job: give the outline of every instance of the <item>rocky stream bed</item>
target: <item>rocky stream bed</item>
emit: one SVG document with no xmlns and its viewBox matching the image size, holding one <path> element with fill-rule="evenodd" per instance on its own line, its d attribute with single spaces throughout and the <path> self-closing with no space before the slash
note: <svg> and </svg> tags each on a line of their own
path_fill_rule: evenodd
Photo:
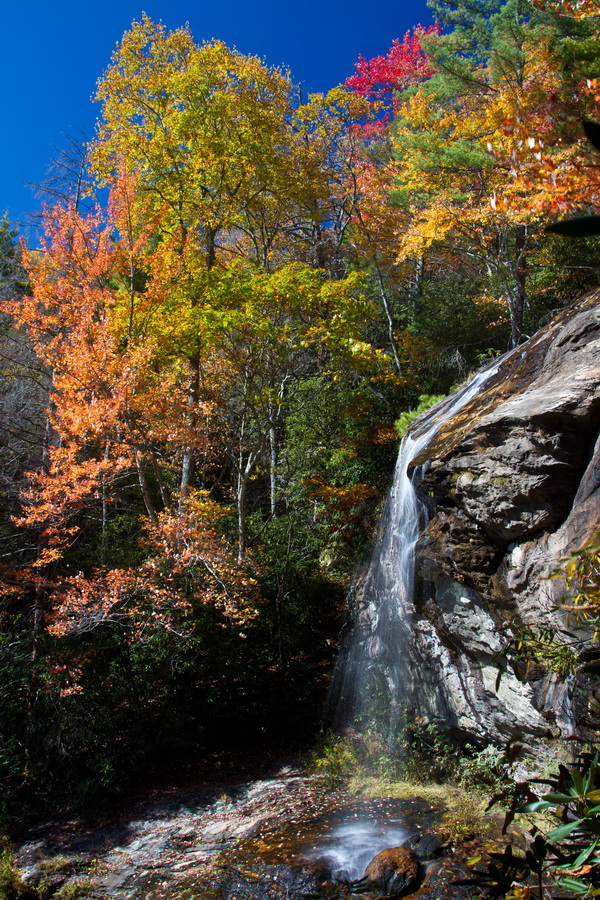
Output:
<svg viewBox="0 0 600 900">
<path fill-rule="evenodd" d="M 15 857 L 23 882 L 39 891 L 39 896 L 72 900 L 76 897 L 168 900 L 294 900 L 316 890 L 335 890 L 333 879 L 351 881 L 361 877 L 370 860 L 383 849 L 402 845 L 414 851 L 419 865 L 419 881 L 410 888 L 414 896 L 437 898 L 460 896 L 460 890 L 451 884 L 454 877 L 464 875 L 462 861 L 471 851 L 441 844 L 434 831 L 446 806 L 420 797 L 360 799 L 324 778 L 307 774 L 288 765 L 267 778 L 250 782 L 200 783 L 161 790 L 133 803 L 128 813 L 87 826 L 79 821 L 53 821 L 28 832 Z"/>
</svg>

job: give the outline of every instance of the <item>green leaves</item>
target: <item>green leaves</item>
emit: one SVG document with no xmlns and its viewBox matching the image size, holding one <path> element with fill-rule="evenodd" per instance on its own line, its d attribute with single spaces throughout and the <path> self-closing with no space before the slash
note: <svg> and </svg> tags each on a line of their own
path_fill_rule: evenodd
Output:
<svg viewBox="0 0 600 900">
<path fill-rule="evenodd" d="M 525 858 L 516 854 L 512 845 L 508 844 L 502 852 L 489 851 L 486 867 L 475 871 L 473 878 L 455 882 L 459 885 L 472 885 L 484 889 L 487 896 L 494 898 L 501 898 L 510 892 L 515 881 L 527 877 L 529 870 Z"/>
<path fill-rule="evenodd" d="M 515 856 L 510 844 L 501 852 L 490 852 L 486 869 L 477 871 L 473 883 L 485 887 L 489 897 L 501 897 L 513 890 L 512 879 L 519 878 L 524 884 L 533 874 L 536 878 L 540 900 L 547 895 L 548 888 L 552 885 L 571 892 L 578 896 L 595 896 L 600 894 L 600 858 L 598 852 L 600 837 L 600 776 L 597 754 L 582 754 L 577 763 L 569 767 L 560 765 L 554 778 L 539 783 L 549 784 L 552 790 L 536 800 L 531 799 L 524 806 L 515 799 L 505 825 L 511 820 L 516 811 L 527 814 L 552 810 L 559 823 L 544 835 L 538 829 L 523 858 Z M 521 784 L 520 788 L 531 798 L 534 794 L 529 784 Z"/>
</svg>

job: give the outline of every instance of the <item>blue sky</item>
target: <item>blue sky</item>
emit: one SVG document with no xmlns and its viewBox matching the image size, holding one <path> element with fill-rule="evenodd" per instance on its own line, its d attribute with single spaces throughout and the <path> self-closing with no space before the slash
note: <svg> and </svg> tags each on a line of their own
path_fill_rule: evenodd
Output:
<svg viewBox="0 0 600 900">
<path fill-rule="evenodd" d="M 428 25 L 432 20 L 424 0 L 378 0 L 377 4 L 364 0 L 302 0 L 298 2 L 262 0 L 252 3 L 241 0 L 170 0 L 164 3 L 159 0 L 102 0 L 93 4 L 87 0 L 10 0 L 3 9 L 0 31 L 0 73 L 3 86 L 2 133 L 0 144 L 0 214 L 7 209 L 12 222 L 23 222 L 40 204 L 26 183 L 42 181 L 55 148 L 64 146 L 63 134 L 82 129 L 91 137 L 99 107 L 91 101 L 97 79 L 106 67 L 121 36 L 143 12 L 172 29 L 188 22 L 197 42 L 218 37 L 244 53 L 259 55 L 270 65 L 284 65 L 308 92 L 324 91 L 338 84 L 354 71 L 354 63 L 360 53 L 368 58 L 388 50 L 393 39 L 418 24 Z"/>
</svg>

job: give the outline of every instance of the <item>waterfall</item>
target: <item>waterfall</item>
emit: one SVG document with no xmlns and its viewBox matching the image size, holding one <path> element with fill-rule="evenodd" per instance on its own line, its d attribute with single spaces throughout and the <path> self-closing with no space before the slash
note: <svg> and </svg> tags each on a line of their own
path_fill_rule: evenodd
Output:
<svg viewBox="0 0 600 900">
<path fill-rule="evenodd" d="M 415 492 L 424 470 L 416 467 L 409 479 L 408 472 L 411 462 L 428 444 L 442 425 L 451 418 L 475 396 L 498 369 L 505 357 L 501 357 L 483 369 L 463 386 L 417 419 L 401 443 L 392 486 L 387 499 L 371 561 L 356 575 L 350 596 L 350 605 L 354 612 L 354 622 L 343 639 L 332 682 L 331 696 L 335 730 L 376 731 L 393 750 L 393 742 L 402 734 L 404 713 L 414 706 L 414 692 L 418 685 L 418 672 L 411 672 L 410 655 L 414 609 L 415 553 L 417 541 L 426 521 L 426 509 Z"/>
</svg>

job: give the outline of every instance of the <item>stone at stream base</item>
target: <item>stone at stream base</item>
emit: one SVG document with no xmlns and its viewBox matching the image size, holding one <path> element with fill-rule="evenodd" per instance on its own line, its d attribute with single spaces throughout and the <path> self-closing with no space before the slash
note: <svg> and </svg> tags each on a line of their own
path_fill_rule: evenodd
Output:
<svg viewBox="0 0 600 900">
<path fill-rule="evenodd" d="M 366 889 L 382 897 L 398 897 L 409 892 L 417 887 L 420 875 L 420 867 L 416 855 L 406 847 L 388 848 L 377 854 L 367 867 L 365 871 L 365 877 L 369 879 L 366 885 Z"/>
<path fill-rule="evenodd" d="M 438 839 L 435 834 L 427 832 L 423 834 L 419 833 L 408 839 L 403 846 L 413 851 L 420 860 L 431 860 L 443 854 L 444 849 L 441 843 Z"/>
</svg>

